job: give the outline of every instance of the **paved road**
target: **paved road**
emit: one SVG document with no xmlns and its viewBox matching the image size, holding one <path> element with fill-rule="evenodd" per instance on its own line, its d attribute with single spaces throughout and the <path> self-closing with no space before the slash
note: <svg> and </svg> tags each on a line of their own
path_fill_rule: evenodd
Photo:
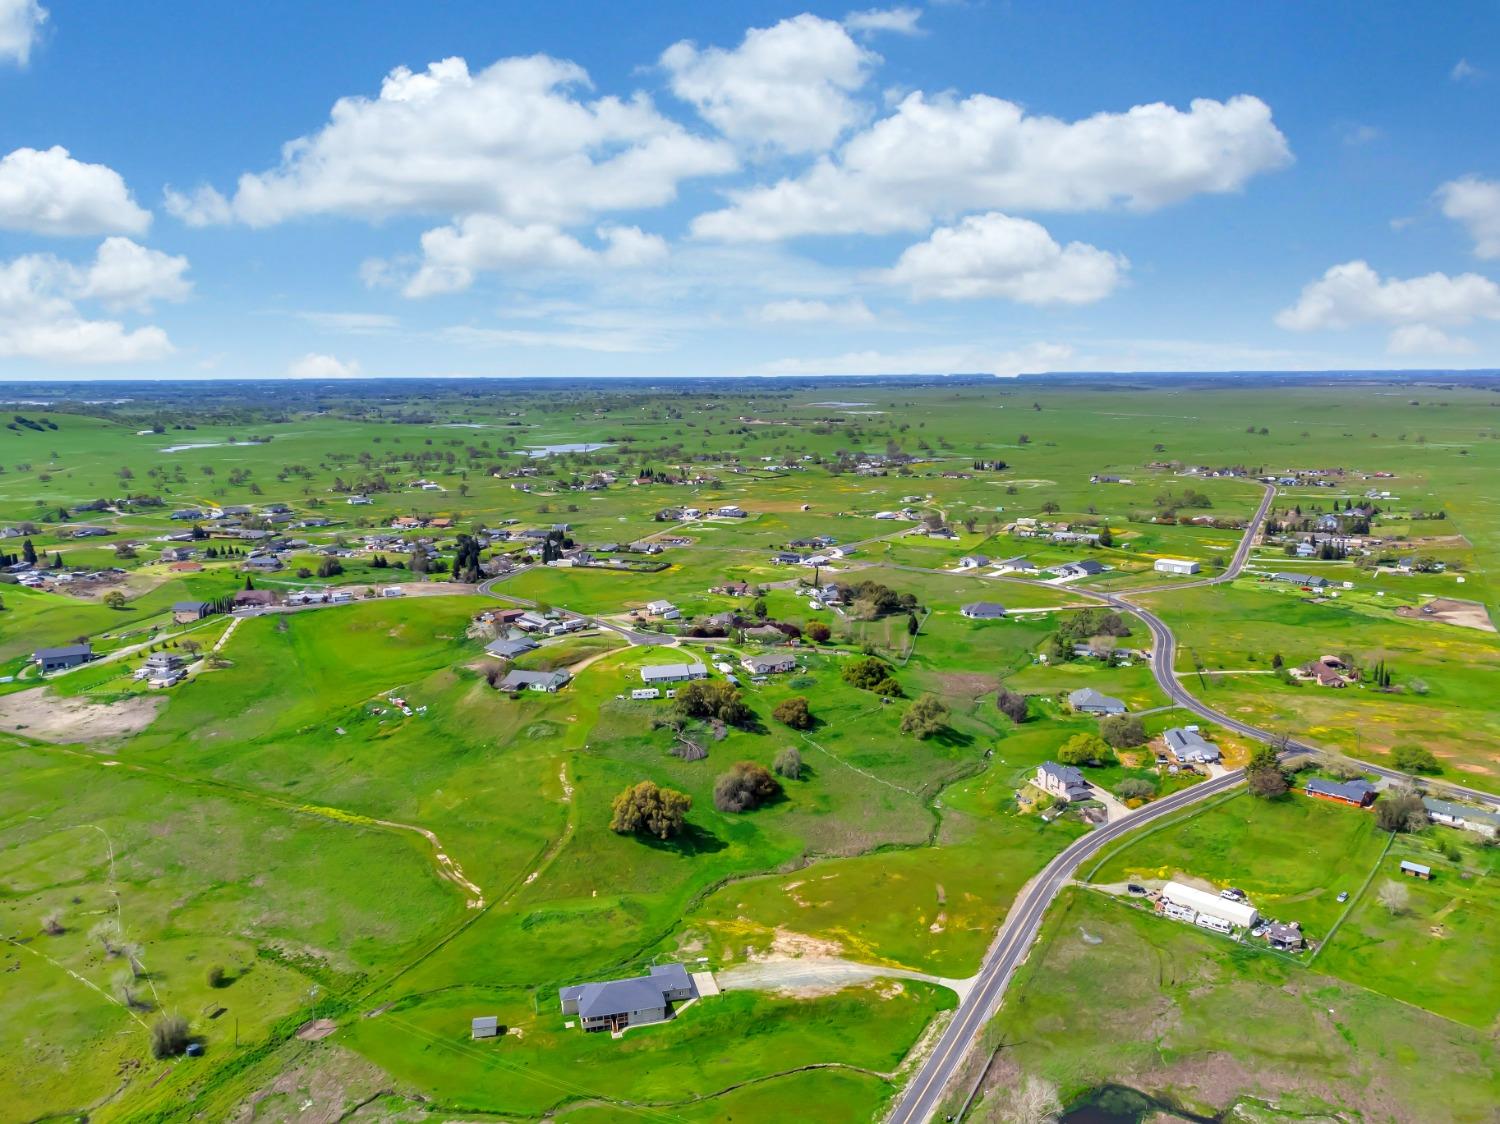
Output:
<svg viewBox="0 0 1500 1124">
<path fill-rule="evenodd" d="M 1075 841 L 1026 886 L 1007 916 L 986 956 L 975 986 L 888 1116 L 888 1124 L 921 1124 L 933 1114 L 945 1090 L 973 1043 L 996 1010 L 1014 971 L 1035 938 L 1048 906 L 1081 862 L 1121 836 L 1153 820 L 1233 788 L 1243 779 L 1243 771 L 1234 771 L 1153 802 L 1130 817 L 1112 822 Z M 1217 711 L 1196 699 L 1173 674 L 1177 642 L 1169 626 L 1151 610 L 1135 605 L 1125 598 L 1139 594 L 1217 584 L 1234 580 L 1243 569 L 1275 497 L 1276 488 L 1269 486 L 1230 563 L 1221 574 L 1195 582 L 1173 584 L 1116 594 L 1075 587 L 1062 587 L 1134 616 L 1146 624 L 1153 637 L 1152 668 L 1157 684 L 1177 705 L 1244 736 L 1276 746 L 1285 758 L 1326 752 L 1316 747 L 1268 732 Z M 1360 767 L 1397 783 L 1410 783 L 1411 776 L 1360 760 Z M 1448 785 L 1449 790 L 1488 805 L 1500 805 L 1500 797 L 1455 785 Z M 1013 577 L 1007 580 L 1052 588 L 1051 584 Z"/>
<path fill-rule="evenodd" d="M 1048 864 L 1024 889 L 1006 916 L 972 990 L 887 1119 L 892 1124 L 920 1124 L 931 1117 L 955 1071 L 996 1010 L 1011 977 L 1037 935 L 1048 905 L 1069 881 L 1075 868 L 1085 859 L 1113 841 L 1151 821 L 1233 788 L 1242 780 L 1243 772 L 1236 771 L 1177 792 L 1150 804 L 1126 820 L 1101 827 L 1075 841 Z"/>
</svg>

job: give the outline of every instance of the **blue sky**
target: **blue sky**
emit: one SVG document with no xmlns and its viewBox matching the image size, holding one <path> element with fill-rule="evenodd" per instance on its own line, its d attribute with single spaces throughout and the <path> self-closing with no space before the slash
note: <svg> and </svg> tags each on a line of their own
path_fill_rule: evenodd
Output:
<svg viewBox="0 0 1500 1124">
<path fill-rule="evenodd" d="M 917 5 L 351 3 L 224 5 L 0 0 L 0 378 L 746 374 L 1498 367 L 1500 358 L 1500 8 L 1491 3 L 1179 5 L 944 3 Z"/>
</svg>

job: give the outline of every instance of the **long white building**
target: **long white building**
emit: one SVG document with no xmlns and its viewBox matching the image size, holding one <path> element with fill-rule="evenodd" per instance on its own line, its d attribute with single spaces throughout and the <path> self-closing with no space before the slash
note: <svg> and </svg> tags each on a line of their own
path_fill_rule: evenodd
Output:
<svg viewBox="0 0 1500 1124">
<path fill-rule="evenodd" d="M 1154 564 L 1155 571 L 1165 573 L 1184 576 L 1198 573 L 1200 569 L 1199 562 L 1192 560 L 1165 558 L 1158 558 Z"/>
<path fill-rule="evenodd" d="M 1259 918 L 1257 910 L 1249 903 L 1222 898 L 1217 894 L 1174 882 L 1169 882 L 1162 888 L 1162 897 L 1167 903 L 1224 921 L 1236 927 L 1251 928 Z"/>
</svg>

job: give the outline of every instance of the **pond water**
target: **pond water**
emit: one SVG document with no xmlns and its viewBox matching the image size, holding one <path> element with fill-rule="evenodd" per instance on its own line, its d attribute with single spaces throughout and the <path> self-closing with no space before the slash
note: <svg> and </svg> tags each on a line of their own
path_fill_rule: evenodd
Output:
<svg viewBox="0 0 1500 1124">
<path fill-rule="evenodd" d="M 596 451 L 612 447 L 610 443 L 585 443 L 574 442 L 528 446 L 522 450 L 517 450 L 518 454 L 534 458 L 538 458 L 561 453 L 589 452 Z"/>
<path fill-rule="evenodd" d="M 1105 1085 L 1090 1091 L 1071 1104 L 1059 1119 L 1059 1124 L 1141 1124 L 1157 1112 L 1167 1112 L 1174 1118 L 1197 1124 L 1216 1124 L 1225 1119 L 1225 1114 L 1205 1116 L 1186 1111 L 1168 1101 L 1162 1100 L 1132 1088 L 1118 1085 Z"/>
</svg>

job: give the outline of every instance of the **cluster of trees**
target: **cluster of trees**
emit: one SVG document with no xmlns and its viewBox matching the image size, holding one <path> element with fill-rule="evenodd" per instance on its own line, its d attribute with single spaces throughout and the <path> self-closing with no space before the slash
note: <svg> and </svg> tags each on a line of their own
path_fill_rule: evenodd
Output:
<svg viewBox="0 0 1500 1124">
<path fill-rule="evenodd" d="M 1258 745 L 1252 751 L 1245 770 L 1247 787 L 1253 795 L 1266 799 L 1273 799 L 1284 795 L 1289 789 L 1289 780 L 1280 763 L 1276 750 L 1272 746 Z"/>
<path fill-rule="evenodd" d="M 762 765 L 749 761 L 742 761 L 737 763 L 727 772 L 718 777 L 715 783 L 713 796 L 715 808 L 721 812 L 738 813 L 752 810 L 780 796 L 783 790 L 779 781 Z M 798 763 L 800 773 L 800 757 Z"/>
<path fill-rule="evenodd" d="M 1392 684 L 1392 675 L 1384 660 L 1380 659 L 1371 671 L 1367 680 L 1377 688 L 1388 689 Z"/>
<path fill-rule="evenodd" d="M 480 565 L 480 547 L 478 541 L 468 534 L 460 533 L 457 538 L 456 554 L 453 560 L 451 572 L 454 580 L 467 583 L 477 583 L 481 577 Z M 547 546 L 544 542 L 544 553 Z"/>
<path fill-rule="evenodd" d="M 648 834 L 664 840 L 680 834 L 685 826 L 685 818 L 692 805 L 691 796 L 673 789 L 663 788 L 648 780 L 626 788 L 616 796 L 612 804 L 611 831 L 622 834 Z"/>
<path fill-rule="evenodd" d="M 773 769 L 779 776 L 793 780 L 801 779 L 804 769 L 802 757 L 799 750 L 793 746 L 787 746 L 779 752 L 773 763 Z"/>
<path fill-rule="evenodd" d="M 1424 747 L 1412 745 L 1397 745 L 1391 752 L 1392 765 L 1403 772 L 1413 774 L 1437 774 L 1442 772 L 1442 766 L 1433 754 Z"/>
<path fill-rule="evenodd" d="M 1137 747 L 1145 744 L 1148 739 L 1141 719 L 1137 715 L 1126 714 L 1106 717 L 1099 724 L 1100 735 L 1107 744 L 1116 750 Z"/>
<path fill-rule="evenodd" d="M 841 589 L 841 600 L 851 607 L 851 614 L 858 619 L 874 619 L 881 616 L 902 611 L 910 612 L 919 606 L 916 597 L 910 593 L 900 593 L 878 582 L 867 580 L 848 584 Z"/>
<path fill-rule="evenodd" d="M 887 697 L 902 697 L 904 693 L 899 683 L 893 676 L 891 667 L 876 656 L 869 656 L 845 665 L 841 670 L 841 677 L 852 686 Z"/>
<path fill-rule="evenodd" d="M 744 727 L 754 724 L 754 715 L 736 688 L 726 683 L 715 683 L 704 680 L 695 680 L 678 688 L 675 703 L 676 712 L 685 718 L 706 719 L 716 719 L 732 726 Z"/>
<path fill-rule="evenodd" d="M 1429 818 L 1420 793 L 1408 786 L 1397 790 L 1383 794 L 1376 803 L 1374 809 L 1377 826 L 1382 830 L 1390 832 L 1419 832 L 1429 825 Z"/>
<path fill-rule="evenodd" d="M 1130 635 L 1130 628 L 1120 613 L 1102 607 L 1085 609 L 1065 618 L 1050 642 L 1048 654 L 1049 661 L 1055 663 L 1073 660 L 1075 645 L 1087 641 L 1091 643 L 1097 640 L 1112 648 L 1114 639 Z"/>
</svg>

